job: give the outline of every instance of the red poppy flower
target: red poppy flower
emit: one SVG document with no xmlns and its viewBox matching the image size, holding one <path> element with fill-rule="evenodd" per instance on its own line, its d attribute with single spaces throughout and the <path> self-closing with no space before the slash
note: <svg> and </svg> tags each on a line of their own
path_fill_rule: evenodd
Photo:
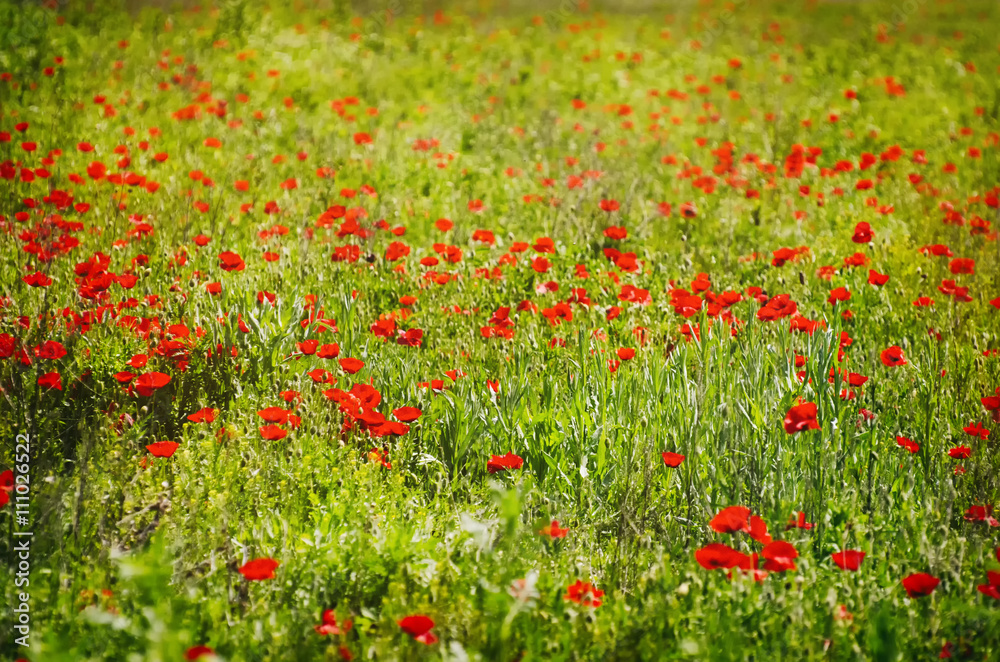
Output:
<svg viewBox="0 0 1000 662">
<path fill-rule="evenodd" d="M 601 599 L 605 593 L 595 587 L 590 583 L 577 580 L 577 582 L 567 587 L 567 592 L 564 596 L 564 599 L 574 602 L 583 606 L 596 608 L 600 607 L 602 603 Z"/>
<path fill-rule="evenodd" d="M 797 569 L 794 560 L 798 557 L 798 553 L 794 546 L 785 541 L 774 541 L 765 545 L 761 552 L 761 557 L 767 560 L 762 569 L 772 572 L 780 572 Z"/>
<path fill-rule="evenodd" d="M 235 271 L 239 272 L 245 270 L 245 263 L 243 260 L 236 252 L 226 251 L 219 254 L 220 267 L 225 271 L 230 272 Z"/>
<path fill-rule="evenodd" d="M 410 347 L 420 347 L 422 343 L 423 329 L 408 329 L 404 334 L 402 331 L 396 340 L 397 344 Z"/>
<path fill-rule="evenodd" d="M 329 609 L 322 613 L 321 624 L 314 626 L 314 630 L 321 635 L 341 635 L 345 634 L 353 628 L 353 622 L 349 619 L 345 620 L 342 625 L 338 625 L 335 610 Z"/>
<path fill-rule="evenodd" d="M 792 516 L 786 526 L 786 530 L 788 530 L 796 528 L 806 530 L 811 530 L 815 524 L 806 522 L 805 512 L 798 511 L 797 514 Z"/>
<path fill-rule="evenodd" d="M 971 258 L 954 258 L 949 264 L 949 270 L 954 274 L 975 274 L 975 260 Z"/>
<path fill-rule="evenodd" d="M 52 284 L 53 280 L 42 272 L 35 272 L 35 273 L 28 275 L 22 277 L 22 281 L 32 287 L 46 287 Z"/>
<path fill-rule="evenodd" d="M 851 267 L 866 266 L 870 260 L 865 254 L 859 252 L 845 258 L 844 259 L 844 264 Z"/>
<path fill-rule="evenodd" d="M 158 441 L 146 446 L 147 450 L 155 457 L 170 458 L 179 446 L 179 443 L 171 441 Z"/>
<path fill-rule="evenodd" d="M 831 291 L 828 297 L 828 303 L 836 305 L 839 302 L 845 302 L 851 299 L 851 294 L 846 287 L 838 287 Z"/>
<path fill-rule="evenodd" d="M 531 264 L 532 269 L 538 273 L 542 274 L 547 272 L 551 266 L 551 263 L 545 258 L 541 256 L 534 258 Z"/>
<path fill-rule="evenodd" d="M 695 555 L 695 559 L 699 565 L 708 570 L 713 570 L 722 568 L 727 569 L 736 567 L 742 564 L 750 562 L 750 557 L 721 543 L 711 543 L 700 549 L 696 550 Z"/>
<path fill-rule="evenodd" d="M 841 570 L 854 571 L 858 570 L 866 555 L 865 552 L 857 550 L 846 550 L 834 553 L 830 556 L 833 561 Z"/>
<path fill-rule="evenodd" d="M 968 459 L 971 455 L 971 449 L 966 446 L 959 446 L 951 448 L 948 452 L 949 456 L 954 459 Z"/>
<path fill-rule="evenodd" d="M 257 414 L 266 422 L 278 424 L 286 424 L 289 419 L 290 411 L 277 407 L 269 407 L 264 409 L 258 410 Z"/>
<path fill-rule="evenodd" d="M 621 360 L 626 361 L 631 360 L 635 355 L 635 350 L 631 348 L 619 348 L 617 351 L 617 355 Z"/>
<path fill-rule="evenodd" d="M 674 468 L 678 467 L 686 458 L 686 456 L 671 452 L 663 452 L 662 457 L 664 462 L 667 467 Z"/>
<path fill-rule="evenodd" d="M 884 365 L 891 367 L 906 365 L 907 362 L 900 347 L 896 346 L 892 346 L 880 352 L 880 359 Z"/>
<path fill-rule="evenodd" d="M 259 432 L 264 440 L 273 441 L 284 439 L 287 435 L 287 431 L 275 424 L 270 424 L 259 428 Z"/>
<path fill-rule="evenodd" d="M 751 538 L 761 543 L 766 545 L 772 542 L 772 537 L 768 534 L 767 526 L 763 519 L 756 515 L 751 515 L 749 522 L 749 534 Z"/>
<path fill-rule="evenodd" d="M 195 423 L 213 423 L 216 417 L 216 410 L 212 408 L 204 408 L 186 417 L 188 420 Z"/>
<path fill-rule="evenodd" d="M 627 229 L 623 226 L 610 226 L 603 231 L 604 236 L 610 239 L 617 240 L 624 240 L 628 236 Z"/>
<path fill-rule="evenodd" d="M 971 424 L 962 428 L 964 431 L 971 436 L 982 440 L 986 440 L 991 432 L 983 426 L 981 422 L 977 422 L 975 425 Z"/>
<path fill-rule="evenodd" d="M 1000 411 L 1000 387 L 997 390 L 998 395 L 992 396 L 988 396 L 981 398 L 981 403 L 986 410 L 992 412 Z"/>
<path fill-rule="evenodd" d="M 966 521 L 973 522 L 984 521 L 992 527 L 1000 527 L 1000 521 L 993 517 L 993 505 L 972 505 L 965 513 L 963 517 Z"/>
<path fill-rule="evenodd" d="M 817 414 L 817 405 L 814 403 L 801 403 L 790 408 L 786 414 L 784 421 L 784 429 L 789 434 L 794 434 L 806 430 L 819 429 L 821 427 L 816 418 Z"/>
<path fill-rule="evenodd" d="M 748 521 L 751 512 L 750 509 L 743 506 L 730 506 L 720 511 L 709 523 L 712 529 L 720 533 L 733 533 L 741 531 L 749 533 L 750 529 Z"/>
<path fill-rule="evenodd" d="M 920 449 L 919 445 L 914 442 L 908 438 L 901 436 L 897 436 L 896 439 L 898 445 L 904 448 L 913 454 L 918 453 Z"/>
<path fill-rule="evenodd" d="M 132 274 L 122 274 L 117 277 L 117 281 L 119 285 L 125 289 L 131 289 L 135 286 L 138 281 L 138 277 Z"/>
<path fill-rule="evenodd" d="M 50 372 L 40 376 L 37 381 L 38 385 L 46 389 L 51 389 L 62 390 L 61 374 L 57 372 Z"/>
<path fill-rule="evenodd" d="M 257 581 L 275 578 L 275 570 L 280 565 L 279 561 L 268 558 L 260 558 L 249 561 L 237 570 L 242 576 L 249 581 Z"/>
<path fill-rule="evenodd" d="M 558 520 L 553 520 L 550 525 L 540 530 L 539 534 L 553 538 L 564 538 L 568 532 L 568 528 L 560 528 Z"/>
<path fill-rule="evenodd" d="M 472 240 L 488 244 L 492 246 L 497 242 L 494 234 L 492 231 L 481 229 L 477 229 L 472 236 Z"/>
<path fill-rule="evenodd" d="M 930 595 L 940 583 L 939 579 L 925 573 L 915 573 L 905 577 L 902 581 L 902 585 L 911 598 L 922 597 Z"/>
<path fill-rule="evenodd" d="M 123 371 L 115 374 L 114 377 L 120 384 L 126 384 L 130 382 L 134 379 L 135 375 L 132 373 Z"/>
<path fill-rule="evenodd" d="M 171 377 L 166 374 L 158 372 L 150 372 L 140 375 L 136 380 L 135 385 L 138 392 L 142 397 L 147 397 L 153 394 L 157 390 L 164 387 L 171 381 Z"/>
<path fill-rule="evenodd" d="M 422 411 L 418 408 L 407 406 L 393 409 L 393 414 L 396 418 L 398 420 L 405 423 L 411 422 L 418 419 L 422 415 Z"/>
<path fill-rule="evenodd" d="M 523 465 L 523 458 L 509 452 L 502 456 L 492 455 L 487 465 L 488 472 L 492 474 L 501 471 L 505 471 L 515 469 L 520 469 Z"/>
<path fill-rule="evenodd" d="M 855 243 L 863 244 L 870 243 L 873 237 L 871 230 L 870 224 L 866 222 L 859 222 L 856 226 L 851 240 Z"/>
<path fill-rule="evenodd" d="M 203 657 L 214 655 L 214 650 L 207 646 L 201 645 L 190 647 L 185 653 L 185 659 L 189 662 L 193 662 Z"/>
<path fill-rule="evenodd" d="M 422 615 L 412 615 L 405 617 L 397 622 L 400 628 L 416 640 L 427 645 L 432 645 L 438 641 L 437 637 L 429 631 L 435 626 L 434 621 L 429 617 Z"/>
<path fill-rule="evenodd" d="M 392 242 L 387 249 L 385 257 L 388 262 L 393 262 L 403 258 L 409 255 L 411 251 L 410 247 L 401 242 Z"/>
<path fill-rule="evenodd" d="M 314 339 L 310 339 L 295 344 L 298 351 L 305 355 L 312 355 L 315 353 L 319 343 Z"/>
<path fill-rule="evenodd" d="M 317 357 L 325 359 L 331 359 L 339 356 L 340 350 L 339 345 L 335 343 L 331 344 L 325 344 L 320 347 L 316 353 Z"/>
<path fill-rule="evenodd" d="M 358 359 L 347 357 L 349 358 L 340 359 L 339 363 L 342 369 L 349 374 L 354 374 L 361 370 L 365 366 L 364 362 Z"/>
</svg>

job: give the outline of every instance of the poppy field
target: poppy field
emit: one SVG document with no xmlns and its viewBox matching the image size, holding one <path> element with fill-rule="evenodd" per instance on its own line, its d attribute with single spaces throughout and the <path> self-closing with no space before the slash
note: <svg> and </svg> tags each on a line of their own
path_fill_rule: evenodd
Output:
<svg viewBox="0 0 1000 662">
<path fill-rule="evenodd" d="M 136 8 L 140 3 L 0 0 L 0 528 L 3 660 L 45 660 L 1000 660 L 1000 272 L 1000 6 L 983 0 L 586 2 L 370 2 L 229 0 Z"/>
</svg>

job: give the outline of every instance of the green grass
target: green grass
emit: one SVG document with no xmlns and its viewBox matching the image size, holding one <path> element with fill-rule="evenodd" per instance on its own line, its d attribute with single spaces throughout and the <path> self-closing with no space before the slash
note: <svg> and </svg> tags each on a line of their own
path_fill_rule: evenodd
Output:
<svg viewBox="0 0 1000 662">
<path fill-rule="evenodd" d="M 201 644 L 225 660 L 400 659 L 564 660 L 927 660 L 950 648 L 954 659 L 991 660 L 1000 654 L 1000 617 L 987 572 L 1000 570 L 997 530 L 969 509 L 998 503 L 1000 415 L 989 401 L 1000 386 L 1000 135 L 998 9 L 992 2 L 779 2 L 385 4 L 222 2 L 216 7 L 135 10 L 74 2 L 52 9 L 0 0 L 0 426 L 0 470 L 30 466 L 30 525 L 17 524 L 13 501 L 0 509 L 5 604 L 18 605 L 16 532 L 31 530 L 31 647 L 18 647 L 10 610 L 0 620 L 4 660 L 180 660 Z M 701 567 L 694 554 L 715 542 L 763 560 L 778 548 L 710 523 L 726 506 L 745 506 L 798 552 L 794 568 L 759 574 Z M 816 404 L 818 428 L 787 433 L 785 415 L 800 401 Z M 238 570 L 254 558 L 279 561 L 273 578 L 250 582 Z M 901 581 L 918 572 L 941 580 L 930 595 L 911 598 Z M 604 591 L 596 608 L 566 598 L 578 580 Z M 798 312 L 763 322 L 763 304 L 784 293 Z M 434 620 L 428 645 L 398 624 L 417 614 Z M 404 405 L 422 410 L 406 431 L 379 422 Z M 857 572 L 841 571 L 830 556 L 845 549 L 866 552 Z M 340 347 L 337 359 L 302 352 L 309 340 Z M 521 457 L 522 466 L 490 473 L 491 455 Z M 318 634 L 325 610 L 334 610 L 341 634 Z M 154 457 L 147 446 L 165 440 L 179 444 L 171 457 Z M 169 375 L 161 388 L 140 390 L 140 374 Z M 884 366 L 883 349 L 901 347 L 906 365 Z M 16 435 L 31 437 L 30 461 L 17 459 Z M 245 268 L 225 271 L 219 255 L 238 253 Z M 722 309 L 708 304 L 726 291 L 743 297 Z M 795 155 L 812 149 L 815 163 L 795 172 Z M 60 342 L 66 355 L 45 359 L 44 341 Z M 871 243 L 851 241 L 861 222 L 871 225 Z M 424 335 L 410 347 L 395 337 L 414 328 Z M 778 267 L 775 251 L 808 247 Z M 24 279 L 41 272 L 53 283 L 32 288 Z M 187 419 L 206 407 L 217 414 L 209 423 Z M 869 269 L 890 276 L 884 286 L 869 285 Z M 365 363 L 353 374 L 338 363 L 349 356 Z M 921 248 L 941 244 L 951 256 L 922 255 Z M 665 466 L 664 451 L 686 456 L 678 467 Z M 839 286 L 851 293 L 846 303 L 827 302 Z M 540 535 L 557 519 L 566 537 Z M 991 433 L 984 439 L 964 431 L 978 422 Z M 494 233 L 494 246 L 473 238 L 478 229 Z M 810 528 L 785 527 L 801 511 Z M 636 351 L 611 370 L 620 347 Z M 299 419 L 257 413 L 275 406 Z M 611 247 L 636 258 L 609 260 Z"/>
</svg>

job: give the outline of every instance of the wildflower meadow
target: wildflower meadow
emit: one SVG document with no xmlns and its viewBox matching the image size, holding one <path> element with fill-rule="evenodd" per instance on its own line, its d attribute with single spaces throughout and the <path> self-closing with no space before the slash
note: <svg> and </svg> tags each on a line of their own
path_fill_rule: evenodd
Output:
<svg viewBox="0 0 1000 662">
<path fill-rule="evenodd" d="M 163 2 L 120 0 L 0 0 L 0 557 L 0 657 L 13 661 L 601 660 L 832 661 L 1000 660 L 1000 158 L 1000 5 L 993 1 L 654 0 L 218 0 Z"/>
</svg>

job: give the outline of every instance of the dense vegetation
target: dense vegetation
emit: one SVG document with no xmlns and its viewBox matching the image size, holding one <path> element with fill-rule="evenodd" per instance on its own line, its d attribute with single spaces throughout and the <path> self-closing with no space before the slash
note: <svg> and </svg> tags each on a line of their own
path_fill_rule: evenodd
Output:
<svg viewBox="0 0 1000 662">
<path fill-rule="evenodd" d="M 678 660 L 988 660 L 1000 655 L 1000 552 L 993 509 L 1000 494 L 1000 210 L 1000 12 L 994 2 L 682 2 L 659 6 L 375 3 L 363 10 L 340 3 L 227 1 L 211 6 L 133 11 L 107 3 L 0 3 L 0 503 L 5 603 L 18 606 L 16 532 L 31 530 L 30 648 L 15 645 L 17 615 L 3 614 L 4 659 L 57 660 L 567 659 Z M 18 522 L 16 475 L 30 474 L 28 518 Z M 18 434 L 30 438 L 29 457 L 19 459 Z"/>
</svg>

